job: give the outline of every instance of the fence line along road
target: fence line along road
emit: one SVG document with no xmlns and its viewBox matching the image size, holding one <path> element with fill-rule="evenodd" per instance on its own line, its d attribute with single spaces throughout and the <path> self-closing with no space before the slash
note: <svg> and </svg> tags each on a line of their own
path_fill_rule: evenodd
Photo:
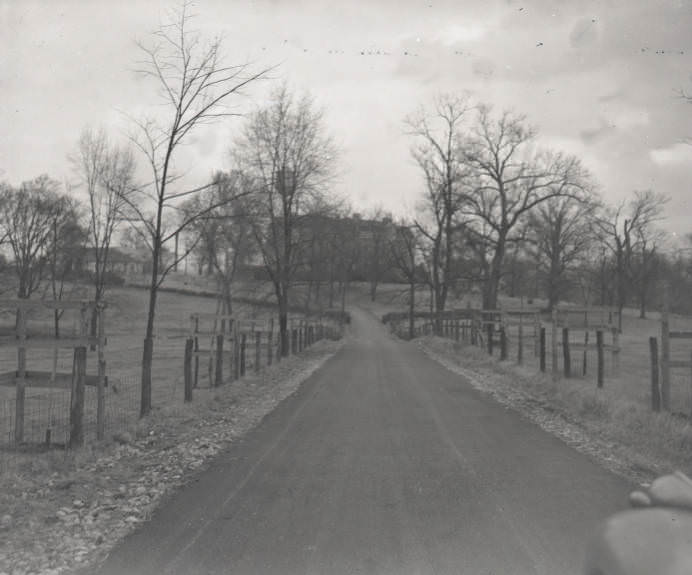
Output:
<svg viewBox="0 0 692 575">
<path fill-rule="evenodd" d="M 490 356 L 499 351 L 499 359 L 506 360 L 510 358 L 512 346 L 516 348 L 514 355 L 518 364 L 523 364 L 526 357 L 526 338 L 530 339 L 533 355 L 538 361 L 540 370 L 546 372 L 547 353 L 546 323 L 550 328 L 550 348 L 551 372 L 554 379 L 561 377 L 586 376 L 589 372 L 589 352 L 596 354 L 596 379 L 598 387 L 602 387 L 604 383 L 607 352 L 610 360 L 610 375 L 617 376 L 619 368 L 620 346 L 617 325 L 618 311 L 610 308 L 555 308 L 549 316 L 536 309 L 476 309 L 468 307 L 440 312 L 414 312 L 414 337 L 434 334 L 486 349 Z M 409 337 L 407 323 L 411 320 L 409 312 L 394 312 L 383 315 L 383 322 L 389 324 L 391 331 L 403 338 Z M 610 335 L 610 342 L 606 342 L 606 335 Z"/>
</svg>

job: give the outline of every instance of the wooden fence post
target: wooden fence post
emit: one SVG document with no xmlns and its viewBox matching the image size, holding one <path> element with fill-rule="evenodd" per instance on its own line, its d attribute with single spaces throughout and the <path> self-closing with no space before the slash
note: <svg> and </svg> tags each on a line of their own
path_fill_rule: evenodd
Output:
<svg viewBox="0 0 692 575">
<path fill-rule="evenodd" d="M 658 349 L 657 338 L 653 336 L 649 338 L 649 343 L 651 363 L 651 399 L 652 411 L 656 412 L 660 412 L 661 405 L 661 401 L 659 383 L 659 372 Z"/>
<path fill-rule="evenodd" d="M 493 343 L 494 327 L 494 323 L 488 323 L 486 327 L 487 335 L 487 350 L 489 355 L 493 355 L 493 349 L 494 341 Z"/>
<path fill-rule="evenodd" d="M 255 363 L 254 370 L 256 374 L 260 373 L 261 367 L 261 331 L 257 331 L 255 334 Z"/>
<path fill-rule="evenodd" d="M 74 448 L 83 445 L 84 439 L 83 421 L 84 415 L 84 398 L 86 371 L 86 365 L 87 351 L 85 346 L 81 346 L 74 349 L 73 367 L 70 406 L 70 426 L 69 447 Z"/>
<path fill-rule="evenodd" d="M 25 345 L 26 341 L 26 312 L 21 306 L 17 310 L 17 328 L 18 346 L 17 351 L 18 365 L 16 382 L 15 419 L 14 440 L 16 444 L 22 443 L 24 438 L 25 392 L 26 379 L 26 349 Z"/>
<path fill-rule="evenodd" d="M 233 362 L 235 359 L 235 348 L 233 344 L 235 340 L 235 321 L 229 318 L 228 323 L 228 337 L 230 338 L 228 341 L 229 346 L 228 361 L 228 375 L 231 379 L 233 381 L 235 373 L 235 369 L 233 366 Z"/>
<path fill-rule="evenodd" d="M 612 333 L 612 345 L 611 358 L 613 374 L 615 376 L 619 375 L 620 359 L 619 335 L 619 328 L 613 328 Z"/>
<path fill-rule="evenodd" d="M 216 335 L 216 353 L 215 378 L 214 383 L 215 387 L 221 386 L 223 382 L 223 355 L 224 339 L 224 335 L 225 334 L 221 333 Z"/>
<path fill-rule="evenodd" d="M 688 416 L 691 420 L 692 418 L 692 353 L 691 351 L 690 358 L 690 377 L 688 385 L 689 385 L 689 393 L 688 398 L 689 396 L 688 411 Z"/>
<path fill-rule="evenodd" d="M 582 359 L 582 376 L 586 376 L 587 374 L 588 347 L 589 343 L 589 336 L 588 325 L 587 323 L 584 338 L 584 347 Z"/>
<path fill-rule="evenodd" d="M 506 360 L 508 355 L 507 337 L 504 326 L 500 326 L 500 360 Z"/>
<path fill-rule="evenodd" d="M 273 355 L 273 331 L 269 331 L 267 337 L 267 365 L 270 366 L 272 365 Z"/>
<path fill-rule="evenodd" d="M 199 329 L 199 317 L 195 315 L 194 324 L 194 351 L 197 352 L 199 351 L 199 339 L 198 335 Z M 193 387 L 197 388 L 199 379 L 199 355 L 195 353 L 194 360 L 194 378 Z"/>
<path fill-rule="evenodd" d="M 240 375 L 241 377 L 245 375 L 246 367 L 246 334 L 247 333 L 243 332 L 240 337 L 241 337 L 240 344 Z"/>
<path fill-rule="evenodd" d="M 597 387 L 602 389 L 604 382 L 604 355 L 603 330 L 597 330 L 596 335 L 597 359 Z"/>
<path fill-rule="evenodd" d="M 98 377 L 97 384 L 97 440 L 103 440 L 105 436 L 105 396 L 106 374 L 106 363 L 104 351 L 105 342 L 106 344 L 104 319 L 105 313 L 104 306 L 96 307 L 97 329 L 98 338 L 97 345 Z"/>
<path fill-rule="evenodd" d="M 192 359 L 194 344 L 194 337 L 190 337 L 186 339 L 184 358 L 184 402 L 192 402 L 193 386 Z"/>
<path fill-rule="evenodd" d="M 666 280 L 663 285 L 663 303 L 661 315 L 661 355 L 660 359 L 661 373 L 661 402 L 662 408 L 666 411 L 670 411 L 670 349 L 669 326 L 670 300 L 670 288 L 669 284 Z"/>
<path fill-rule="evenodd" d="M 234 322 L 233 341 L 233 376 L 234 380 L 240 379 L 240 335 L 238 329 L 237 322 Z"/>
<path fill-rule="evenodd" d="M 569 336 L 569 327 L 564 327 L 562 331 L 563 357 L 563 369 L 565 377 L 567 378 L 571 377 L 571 358 Z"/>
<path fill-rule="evenodd" d="M 521 313 L 519 317 L 518 333 L 517 346 L 517 362 L 519 365 L 523 364 L 523 313 Z"/>
<path fill-rule="evenodd" d="M 539 363 L 541 372 L 546 372 L 546 328 L 541 326 L 539 334 Z"/>
<path fill-rule="evenodd" d="M 552 312 L 551 333 L 551 368 L 553 381 L 555 381 L 559 378 L 558 369 L 558 352 L 557 329 L 558 320 L 557 309 L 553 308 Z"/>
<path fill-rule="evenodd" d="M 291 331 L 291 347 L 292 353 L 294 356 L 297 352 L 298 346 L 298 339 L 297 334 L 298 330 L 294 327 Z"/>
</svg>

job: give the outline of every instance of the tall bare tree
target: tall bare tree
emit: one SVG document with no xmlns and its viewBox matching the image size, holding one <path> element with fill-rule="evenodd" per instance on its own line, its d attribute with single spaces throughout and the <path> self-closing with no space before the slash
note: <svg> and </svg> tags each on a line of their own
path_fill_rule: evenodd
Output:
<svg viewBox="0 0 692 575">
<path fill-rule="evenodd" d="M 635 281 L 642 282 L 645 301 L 651 281 L 651 268 L 644 260 L 640 277 L 635 277 L 635 260 L 639 253 L 643 253 L 643 258 L 652 257 L 660 240 L 656 224 L 662 217 L 663 208 L 668 199 L 665 195 L 646 190 L 647 191 L 635 191 L 633 197 L 620 203 L 616 207 L 606 210 L 603 216 L 595 220 L 601 240 L 613 259 L 616 301 L 619 312 L 619 329 L 622 330 L 622 312 L 632 294 L 632 286 Z M 640 316 L 642 311 L 640 301 Z"/>
<path fill-rule="evenodd" d="M 401 274 L 408 285 L 409 339 L 413 339 L 414 335 L 415 319 L 414 314 L 415 310 L 416 292 L 416 285 L 418 280 L 419 234 L 416 226 L 406 222 L 402 221 L 395 224 L 395 233 L 389 244 L 392 262 L 395 267 Z"/>
<path fill-rule="evenodd" d="M 17 188 L 3 183 L 0 189 L 0 236 L 4 236 L 13 256 L 13 266 L 17 282 L 17 298 L 28 299 L 40 286 L 48 260 L 50 243 L 53 236 L 53 223 L 56 211 L 61 209 L 61 201 L 58 193 L 59 183 L 44 174 L 33 180 L 24 182 Z"/>
<path fill-rule="evenodd" d="M 235 95 L 240 95 L 244 89 L 267 74 L 268 70 L 254 71 L 249 64 L 228 65 L 224 61 L 221 41 L 218 37 L 207 42 L 192 27 L 192 17 L 189 4 L 185 3 L 172 17 L 170 23 L 163 25 L 153 33 L 151 44 L 138 44 L 143 56 L 137 71 L 153 81 L 159 89 L 164 109 L 158 116 L 168 115 L 163 121 L 152 118 L 133 120 L 136 129 L 131 139 L 147 160 L 151 174 L 151 185 L 142 188 L 137 198 L 128 199 L 131 218 L 138 221 L 142 235 L 151 249 L 151 274 L 147 320 L 142 361 L 141 416 L 148 414 L 151 409 L 151 391 L 154 325 L 158 290 L 166 275 L 185 254 L 180 255 L 171 262 L 163 264 L 162 253 L 165 245 L 195 220 L 214 208 L 208 205 L 204 212 L 190 214 L 167 229 L 166 221 L 181 199 L 190 197 L 209 186 L 208 182 L 199 187 L 180 189 L 180 174 L 174 173 L 174 161 L 178 151 L 200 125 L 206 125 L 239 113 L 228 106 Z"/>
<path fill-rule="evenodd" d="M 252 194 L 247 204 L 255 238 L 276 296 L 278 306 L 282 354 L 288 354 L 287 322 L 288 318 L 289 294 L 301 264 L 301 252 L 298 245 L 302 240 L 297 231 L 300 220 L 321 206 L 326 187 L 333 173 L 335 150 L 330 138 L 324 134 L 322 114 L 307 95 L 297 99 L 284 85 L 273 93 L 270 104 L 259 109 L 249 118 L 242 135 L 235 143 L 234 156 L 241 170 L 250 177 Z"/>
<path fill-rule="evenodd" d="M 192 243 L 197 246 L 210 273 L 215 274 L 223 305 L 223 313 L 228 314 L 232 313 L 232 286 L 237 271 L 241 264 L 247 263 L 257 252 L 244 196 L 247 182 L 243 174 L 237 171 L 227 173 L 219 172 L 214 175 L 212 186 L 184 203 L 181 212 L 184 218 L 196 213 L 205 213 L 196 219 L 187 227 L 187 234 L 192 236 Z M 212 210 L 206 209 L 212 205 Z"/>
<path fill-rule="evenodd" d="M 88 207 L 88 248 L 93 260 L 93 273 L 94 301 L 100 302 L 105 294 L 111 244 L 114 233 L 126 215 L 128 203 L 134 194 L 135 187 L 135 163 L 131 150 L 110 144 L 105 129 L 94 130 L 88 127 L 81 132 L 75 153 L 68 157 L 78 180 L 78 185 L 86 192 Z M 95 307 L 91 320 L 91 335 L 95 337 L 97 329 L 97 312 Z"/>
<path fill-rule="evenodd" d="M 453 260 L 455 256 L 455 236 L 459 230 L 459 218 L 463 202 L 462 188 L 466 183 L 469 173 L 459 153 L 463 135 L 460 130 L 470 108 L 468 99 L 449 95 L 441 95 L 436 98 L 431 112 L 421 109 L 406 120 L 407 132 L 416 140 L 411 154 L 424 175 L 425 191 L 421 205 L 422 216 L 415 220 L 415 224 L 428 245 L 425 251 L 429 256 L 428 266 L 434 311 L 440 312 L 445 309 L 448 293 L 455 279 L 453 272 Z M 436 322 L 436 330 L 441 330 L 441 322 Z"/>
<path fill-rule="evenodd" d="M 376 300 L 378 286 L 392 266 L 390 246 L 394 228 L 391 215 L 384 212 L 383 208 L 376 208 L 361 223 L 361 232 L 357 242 L 362 246 L 362 256 L 366 277 L 370 287 L 370 298 L 372 302 Z"/>
<path fill-rule="evenodd" d="M 589 184 L 589 176 L 577 158 L 557 153 L 536 151 L 534 147 L 536 132 L 525 124 L 525 118 L 507 111 L 496 118 L 489 107 L 480 105 L 471 135 L 463 144 L 460 150 L 464 163 L 471 171 L 475 183 L 470 193 L 465 194 L 462 212 L 467 221 L 465 229 L 470 245 L 476 252 L 482 269 L 483 291 L 483 307 L 490 310 L 496 307 L 504 260 L 509 244 L 521 241 L 521 225 L 528 214 L 542 203 L 552 198 L 579 196 Z"/>
<path fill-rule="evenodd" d="M 47 244 L 46 252 L 48 272 L 48 283 L 47 287 L 53 300 L 61 300 L 66 294 L 66 287 L 71 276 L 83 262 L 84 250 L 88 240 L 88 233 L 81 223 L 81 211 L 79 203 L 73 196 L 61 195 L 56 198 L 50 223 L 51 236 Z M 60 337 L 60 322 L 65 310 L 54 309 L 53 317 L 54 321 L 54 334 L 56 338 Z M 67 290 L 68 298 L 78 292 L 85 294 L 79 285 L 72 283 Z M 57 350 L 55 350 L 54 358 L 57 358 Z"/>
<path fill-rule="evenodd" d="M 586 196 L 575 196 L 553 197 L 541 203 L 530 215 L 528 225 L 533 239 L 536 256 L 544 278 L 545 290 L 548 301 L 548 308 L 552 310 L 561 298 L 565 296 L 573 283 L 570 275 L 589 252 L 589 248 L 595 239 L 593 222 L 597 207 L 596 203 Z"/>
</svg>

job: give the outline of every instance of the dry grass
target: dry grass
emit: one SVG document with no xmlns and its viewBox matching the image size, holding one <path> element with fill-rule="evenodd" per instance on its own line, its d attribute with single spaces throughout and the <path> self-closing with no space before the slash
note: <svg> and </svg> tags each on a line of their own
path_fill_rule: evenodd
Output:
<svg viewBox="0 0 692 575">
<path fill-rule="evenodd" d="M 106 423 L 108 436 L 135 423 L 138 419 L 142 347 L 149 294 L 144 289 L 125 287 L 111 289 L 107 295 L 108 307 L 105 317 L 105 328 L 107 336 L 106 359 L 109 385 L 106 391 Z M 215 312 L 217 304 L 214 298 L 160 291 L 157 306 L 152 385 L 153 405 L 157 408 L 178 409 L 183 403 L 183 355 L 185 340 L 190 330 L 190 314 L 197 312 Z M 35 451 L 44 440 L 47 428 L 51 428 L 51 441 L 59 446 L 64 445 L 68 435 L 69 389 L 29 387 L 26 392 L 25 437 L 29 451 Z M 32 454 L 7 448 L 13 444 L 14 412 L 14 388 L 0 386 L 0 472 L 11 457 L 13 463 L 29 460 Z M 87 387 L 85 402 L 85 433 L 87 441 L 93 440 L 96 433 L 96 388 Z M 53 359 L 51 350 L 32 349 L 27 352 L 27 370 L 51 370 Z M 52 312 L 33 312 L 28 321 L 29 333 L 52 335 Z M 0 373 L 14 371 L 17 365 L 17 352 L 13 346 L 0 346 Z M 234 311 L 245 318 L 261 319 L 271 313 L 271 308 L 240 305 Z M 66 312 L 61 322 L 61 331 L 65 337 L 78 332 L 79 319 L 75 312 Z M 72 350 L 65 349 L 58 354 L 57 372 L 70 373 L 72 369 Z M 14 322 L 13 312 L 0 313 L 0 331 L 12 330 Z M 207 362 L 200 361 L 200 387 L 209 387 Z M 95 352 L 88 350 L 87 373 L 96 374 L 97 357 Z M 248 341 L 248 370 L 252 370 L 254 357 L 253 342 Z M 230 350 L 226 350 L 225 372 L 230 368 Z M 201 337 L 200 348 L 207 348 L 210 344 Z"/>
<path fill-rule="evenodd" d="M 633 402 L 645 409 L 651 405 L 649 337 L 657 337 L 660 351 L 660 313 L 649 312 L 646 319 L 639 319 L 637 310 L 626 309 L 623 315 L 623 329 L 620 338 L 620 351 L 619 370 L 615 370 L 610 353 L 605 353 L 605 384 L 606 392 L 617 398 Z M 367 297 L 366 286 L 354 286 L 352 302 L 368 307 L 380 316 L 389 311 L 401 311 L 406 309 L 407 295 L 404 285 L 385 284 L 379 287 L 377 302 L 370 302 Z M 692 370 L 685 368 L 671 369 L 671 410 L 678 415 L 692 414 Z M 583 375 L 583 352 L 573 350 L 571 356 L 572 373 L 575 381 L 586 380 L 588 388 L 595 387 L 596 373 L 596 352 L 591 350 L 586 354 L 587 374 Z M 671 358 L 689 361 L 692 355 L 692 342 L 688 340 L 671 340 Z M 532 329 L 524 331 L 524 356 L 526 365 L 538 369 L 538 359 L 533 353 Z M 692 331 L 692 317 L 670 315 L 670 330 Z M 466 307 L 467 303 L 476 308 L 481 302 L 474 294 L 460 299 L 450 299 L 448 307 Z M 504 309 L 515 309 L 523 305 L 518 298 L 500 297 L 500 307 Z M 429 310 L 429 294 L 421 289 L 417 294 L 417 309 Z M 543 323 L 546 328 L 547 367 L 551 367 L 551 330 L 549 324 Z M 509 340 L 509 357 L 516 359 L 516 333 L 513 328 Z M 576 342 L 584 340 L 584 332 L 573 329 L 569 340 Z M 542 300 L 534 300 L 532 307 L 524 303 L 524 307 L 537 309 L 546 303 Z M 558 368 L 563 371 L 563 360 L 561 350 L 558 357 Z M 605 344 L 611 344 L 611 334 L 605 334 Z M 595 332 L 589 333 L 590 343 L 595 343 Z"/>
<path fill-rule="evenodd" d="M 679 468 L 687 473 L 692 472 L 692 426 L 689 419 L 662 413 L 653 413 L 637 394 L 626 394 L 621 390 L 629 388 L 622 378 L 607 379 L 604 389 L 598 389 L 592 381 L 581 378 L 553 380 L 550 374 L 539 373 L 532 364 L 518 366 L 512 361 L 499 361 L 478 348 L 456 343 L 446 339 L 430 337 L 423 340 L 424 346 L 468 370 L 481 374 L 490 374 L 495 378 L 496 390 L 505 395 L 518 393 L 523 399 L 553 414 L 558 414 L 567 421 L 586 431 L 590 436 L 623 447 L 630 466 L 651 476 Z"/>
<path fill-rule="evenodd" d="M 640 319 L 636 310 L 626 309 L 623 315 L 623 329 L 620 339 L 619 370 L 615 366 L 609 353 L 605 353 L 605 381 L 602 390 L 596 387 L 596 351 L 589 351 L 586 358 L 587 374 L 582 374 L 583 352 L 573 350 L 571 360 L 572 378 L 553 381 L 550 373 L 540 374 L 538 357 L 533 352 L 532 330 L 524 330 L 524 365 L 516 364 L 517 344 L 515 331 L 509 335 L 509 361 L 499 362 L 496 355 L 490 358 L 485 351 L 474 347 L 456 345 L 451 341 L 438 338 L 425 338 L 425 342 L 434 342 L 434 348 L 465 368 L 495 375 L 504 380 L 505 389 L 519 389 L 527 398 L 561 414 L 596 437 L 625 446 L 634 465 L 659 472 L 677 469 L 692 473 L 692 369 L 671 369 L 671 414 L 663 413 L 658 414 L 651 411 L 651 375 L 649 337 L 657 337 L 660 351 L 660 315 L 656 312 L 649 312 L 646 319 Z M 352 300 L 380 314 L 406 309 L 405 286 L 385 285 L 380 287 L 377 303 L 369 302 L 364 289 L 357 290 Z M 692 353 L 692 344 L 687 340 L 672 340 L 671 345 L 671 358 L 689 360 Z M 670 330 L 692 331 L 692 317 L 670 315 Z M 472 296 L 466 299 L 449 301 L 449 307 L 480 306 L 478 299 Z M 549 324 L 542 324 L 546 327 L 547 371 L 551 370 L 551 330 Z M 501 297 L 500 306 L 505 309 L 521 307 L 522 301 Z M 416 308 L 425 310 L 429 304 L 428 294 L 420 292 Z M 572 330 L 570 341 L 583 341 L 584 331 Z M 563 371 L 562 353 L 559 347 L 558 370 Z M 543 305 L 544 301 L 533 301 L 534 308 Z M 590 343 L 594 342 L 595 334 L 590 332 Z M 606 344 L 610 343 L 611 337 L 606 334 Z"/>
</svg>

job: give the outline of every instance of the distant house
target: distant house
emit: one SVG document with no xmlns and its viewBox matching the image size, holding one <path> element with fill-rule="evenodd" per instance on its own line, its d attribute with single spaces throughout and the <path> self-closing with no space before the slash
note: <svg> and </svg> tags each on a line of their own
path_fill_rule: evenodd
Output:
<svg viewBox="0 0 692 575">
<path fill-rule="evenodd" d="M 148 250 L 119 246 L 111 246 L 108 253 L 107 271 L 123 277 L 141 275 L 145 273 L 151 269 L 151 255 Z M 84 262 L 84 270 L 94 273 L 96 267 L 93 249 L 86 248 Z"/>
</svg>

